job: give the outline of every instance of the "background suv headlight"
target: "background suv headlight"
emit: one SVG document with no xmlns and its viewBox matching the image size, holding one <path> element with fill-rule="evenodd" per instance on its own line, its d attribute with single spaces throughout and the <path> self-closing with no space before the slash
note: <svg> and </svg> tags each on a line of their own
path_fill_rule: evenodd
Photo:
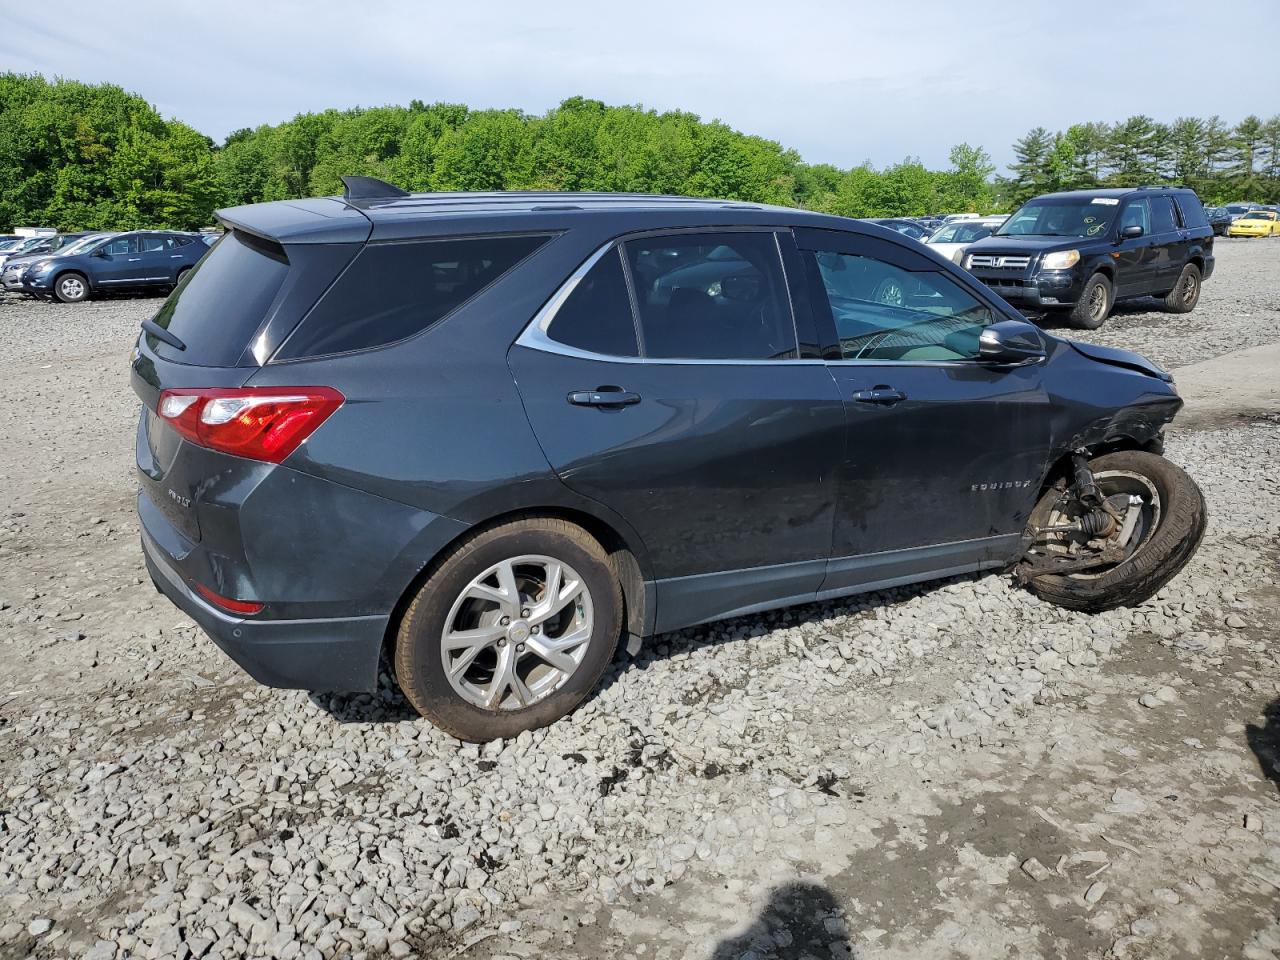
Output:
<svg viewBox="0 0 1280 960">
<path fill-rule="evenodd" d="M 1080 256 L 1078 250 L 1073 249 L 1069 250 L 1053 252 L 1046 254 L 1041 265 L 1043 269 L 1051 270 L 1068 269 L 1079 262 Z"/>
</svg>

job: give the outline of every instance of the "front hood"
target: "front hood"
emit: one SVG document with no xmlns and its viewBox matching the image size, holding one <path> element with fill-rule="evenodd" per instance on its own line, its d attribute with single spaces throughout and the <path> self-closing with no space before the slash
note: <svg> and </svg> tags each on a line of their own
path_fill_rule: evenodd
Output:
<svg viewBox="0 0 1280 960">
<path fill-rule="evenodd" d="M 1165 382 L 1173 383 L 1173 376 L 1158 365 L 1139 354 L 1121 349 L 1068 339 L 1067 342 L 1078 352 L 1092 360 L 1135 370 L 1157 378 Z"/>
<path fill-rule="evenodd" d="M 45 253 L 41 254 L 25 254 L 9 257 L 3 262 L 6 267 L 14 265 L 25 265 L 33 263 L 39 260 L 52 258 L 57 255 L 53 253 Z"/>
<path fill-rule="evenodd" d="M 991 252 L 1035 254 L 1076 248 L 1087 243 L 1095 243 L 1098 238 L 1067 237 L 1005 236 L 993 235 L 968 245 L 968 252 L 979 254 Z"/>
</svg>

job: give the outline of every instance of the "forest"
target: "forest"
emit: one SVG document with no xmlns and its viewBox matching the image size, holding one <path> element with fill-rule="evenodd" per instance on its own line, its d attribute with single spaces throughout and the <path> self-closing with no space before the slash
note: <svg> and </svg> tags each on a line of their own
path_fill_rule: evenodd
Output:
<svg viewBox="0 0 1280 960">
<path fill-rule="evenodd" d="M 1142 115 L 1114 123 L 1086 122 L 1055 133 L 1037 126 L 1014 144 L 1010 176 L 999 176 L 987 150 L 965 142 L 951 147 L 946 170 L 930 170 L 913 157 L 887 166 L 810 164 L 780 143 L 681 111 L 661 112 L 574 96 L 541 115 L 413 100 L 408 104 L 301 114 L 286 122 L 236 130 L 220 144 L 179 120 L 163 118 L 146 100 L 115 85 L 0 73 L 0 229 L 29 224 L 71 229 L 196 228 L 211 224 L 216 208 L 238 204 L 341 192 L 340 174 L 376 175 L 411 190 L 582 190 L 668 193 L 780 204 L 857 217 L 908 216 L 939 212 L 1008 210 L 1026 198 L 1049 190 L 1175 182 L 1192 185 L 1206 202 L 1280 202 L 1280 118 L 1247 117 L 1232 126 L 1219 119 L 1178 118 L 1167 124 Z"/>
</svg>

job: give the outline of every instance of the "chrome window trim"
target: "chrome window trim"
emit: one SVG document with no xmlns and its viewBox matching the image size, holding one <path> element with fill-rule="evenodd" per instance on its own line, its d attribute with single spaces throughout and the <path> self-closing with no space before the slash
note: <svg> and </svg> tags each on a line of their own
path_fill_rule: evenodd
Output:
<svg viewBox="0 0 1280 960">
<path fill-rule="evenodd" d="M 616 250 L 623 259 L 624 271 L 630 287 L 630 275 L 620 246 L 628 240 L 683 233 L 734 232 L 772 232 L 776 252 L 796 344 L 795 351 L 799 353 L 799 339 L 785 264 L 777 234 L 780 228 L 766 227 L 752 227 L 740 229 L 732 227 L 694 227 L 647 231 L 608 241 L 589 256 L 560 286 L 537 313 L 515 341 L 514 345 L 558 355 L 580 359 L 618 363 L 658 365 L 731 365 L 735 366 L 776 365 L 820 365 L 826 362 L 820 358 L 746 359 L 652 358 L 602 354 L 577 348 L 550 338 L 548 331 L 558 311 L 590 270 L 611 251 Z M 638 312 L 632 303 L 633 318 L 638 325 Z"/>
</svg>

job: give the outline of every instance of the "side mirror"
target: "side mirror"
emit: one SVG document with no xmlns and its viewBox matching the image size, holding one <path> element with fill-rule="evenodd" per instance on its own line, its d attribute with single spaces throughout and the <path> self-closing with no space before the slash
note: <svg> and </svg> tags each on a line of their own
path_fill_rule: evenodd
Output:
<svg viewBox="0 0 1280 960">
<path fill-rule="evenodd" d="M 1005 320 L 984 327 L 979 338 L 979 359 L 984 362 L 1002 365 L 1019 365 L 1037 362 L 1045 358 L 1046 352 L 1043 339 L 1037 328 L 1029 322 L 1017 320 Z"/>
<path fill-rule="evenodd" d="M 1122 228 L 1119 235 L 1121 240 L 1138 238 L 1144 235 L 1144 230 L 1142 226 L 1138 225 L 1130 225 Z"/>
</svg>

